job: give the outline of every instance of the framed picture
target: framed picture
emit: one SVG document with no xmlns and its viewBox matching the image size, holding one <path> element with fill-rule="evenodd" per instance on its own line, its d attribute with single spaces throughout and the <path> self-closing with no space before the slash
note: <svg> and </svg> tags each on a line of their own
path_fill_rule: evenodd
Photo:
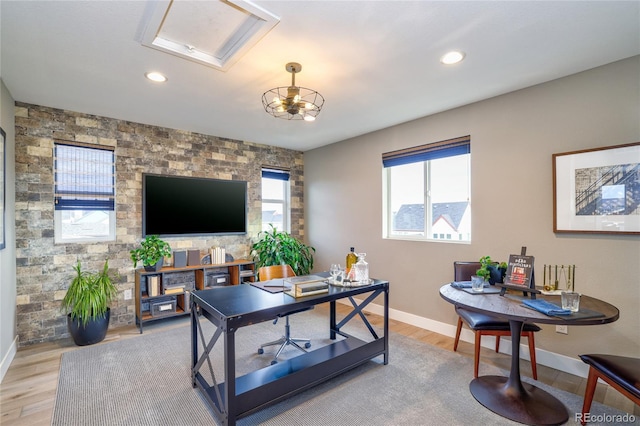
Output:
<svg viewBox="0 0 640 426">
<path fill-rule="evenodd" d="M 6 175 L 5 177 L 6 169 L 6 134 L 3 129 L 0 128 L 0 250 L 5 248 L 6 244 L 5 220 L 6 212 Z"/>
<path fill-rule="evenodd" d="M 553 154 L 553 193 L 554 219 L 553 224 L 555 233 L 596 233 L 619 234 L 640 234 L 640 142 L 564 153 Z"/>
</svg>

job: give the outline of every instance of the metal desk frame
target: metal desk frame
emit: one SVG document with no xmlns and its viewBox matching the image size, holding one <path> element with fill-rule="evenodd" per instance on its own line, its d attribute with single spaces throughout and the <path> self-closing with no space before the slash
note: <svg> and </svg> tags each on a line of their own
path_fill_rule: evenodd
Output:
<svg viewBox="0 0 640 426">
<path fill-rule="evenodd" d="M 236 420 L 285 399 L 347 371 L 378 356 L 383 355 L 384 365 L 388 364 L 389 347 L 388 336 L 389 282 L 375 279 L 372 285 L 360 287 L 338 287 L 330 286 L 329 293 L 295 299 L 282 293 L 273 294 L 250 285 L 233 286 L 193 292 L 191 299 L 191 344 L 192 356 L 191 373 L 192 385 L 200 389 L 218 421 L 225 425 L 235 425 Z M 326 302 L 330 304 L 329 325 L 329 337 L 334 341 L 339 333 L 344 339 L 277 363 L 239 377 L 235 376 L 236 360 L 235 333 L 239 328 L 270 320 Z M 364 314 L 363 309 L 381 294 L 384 298 L 383 335 L 379 337 Z M 363 341 L 342 331 L 342 327 L 356 316 L 360 317 L 371 334 L 373 340 Z M 219 381 L 216 377 L 210 357 L 211 350 L 220 339 L 224 344 L 224 381 Z M 348 297 L 353 309 L 338 323 L 336 312 L 336 301 Z M 205 336 L 201 322 L 205 319 L 209 321 L 216 327 L 212 336 Z M 208 383 L 201 371 L 206 364 L 213 383 Z M 352 297 L 357 295 L 367 295 L 360 303 Z"/>
</svg>

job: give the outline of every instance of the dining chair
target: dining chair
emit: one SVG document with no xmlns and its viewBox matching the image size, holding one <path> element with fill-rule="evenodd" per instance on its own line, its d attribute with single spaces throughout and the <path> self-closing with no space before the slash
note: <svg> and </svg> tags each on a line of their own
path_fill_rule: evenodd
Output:
<svg viewBox="0 0 640 426">
<path fill-rule="evenodd" d="M 635 358 L 604 354 L 585 354 L 580 356 L 581 360 L 589 365 L 589 370 L 582 411 L 581 424 L 585 425 L 587 421 L 587 413 L 589 413 L 596 388 L 597 380 L 601 379 L 640 407 L 640 358 Z"/>
<path fill-rule="evenodd" d="M 479 363 L 481 344 L 481 336 L 486 335 L 495 336 L 496 340 L 495 352 L 499 352 L 500 336 L 511 336 L 509 322 L 486 314 L 475 312 L 456 306 L 455 310 L 458 315 L 458 320 L 456 333 L 454 343 L 454 351 L 457 351 L 460 336 L 463 322 L 474 332 L 475 336 L 474 361 L 474 378 L 478 378 Z M 471 278 L 481 266 L 480 262 L 454 261 L 454 281 L 469 281 Z M 542 329 L 534 324 L 525 323 L 522 332 L 522 336 L 526 336 L 528 340 L 532 372 L 533 379 L 537 380 L 537 370 L 535 352 L 534 332 L 540 331 Z M 480 294 L 474 297 L 482 297 Z"/>
<path fill-rule="evenodd" d="M 279 339 L 262 344 L 258 350 L 258 354 L 264 354 L 264 347 L 280 345 L 271 363 L 272 365 L 277 363 L 277 359 L 286 346 L 290 345 L 297 348 L 303 352 L 307 352 L 305 348 L 310 348 L 311 344 L 310 339 L 300 338 L 292 338 L 290 334 L 290 327 L 289 316 L 293 314 L 312 309 L 314 307 L 309 307 L 280 315 L 285 317 L 285 328 L 284 335 Z M 258 277 L 259 281 L 265 281 L 273 279 L 292 277 L 297 276 L 290 265 L 275 265 L 262 267 L 258 268 Z M 278 318 L 273 321 L 273 324 L 277 324 Z M 304 343 L 304 349 L 299 343 Z"/>
</svg>

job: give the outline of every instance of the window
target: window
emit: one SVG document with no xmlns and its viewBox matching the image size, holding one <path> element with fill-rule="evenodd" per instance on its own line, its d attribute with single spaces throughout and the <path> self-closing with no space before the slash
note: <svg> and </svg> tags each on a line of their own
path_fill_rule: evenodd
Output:
<svg viewBox="0 0 640 426">
<path fill-rule="evenodd" d="M 433 241 L 449 241 L 470 242 L 471 238 L 470 171 L 470 136 L 463 137 L 391 152 L 383 154 L 383 238 L 424 240 Z"/>
<path fill-rule="evenodd" d="M 115 158 L 113 149 L 73 143 L 55 142 L 54 147 L 54 230 L 56 243 L 71 242 L 87 242 L 115 240 Z"/>
<path fill-rule="evenodd" d="M 264 168 L 262 170 L 262 230 L 269 230 L 271 224 L 280 231 L 290 232 L 290 194 L 289 171 L 285 170 Z"/>
</svg>

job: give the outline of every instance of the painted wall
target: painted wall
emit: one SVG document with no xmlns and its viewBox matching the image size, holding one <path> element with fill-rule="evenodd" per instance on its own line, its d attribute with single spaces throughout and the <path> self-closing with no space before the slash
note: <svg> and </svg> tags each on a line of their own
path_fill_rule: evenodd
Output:
<svg viewBox="0 0 640 426">
<path fill-rule="evenodd" d="M 1 380 L 9 366 L 15 352 L 17 344 L 16 339 L 16 296 L 15 231 L 13 224 L 15 219 L 14 211 L 15 207 L 15 175 L 14 154 L 15 150 L 14 111 L 14 100 L 2 81 L 0 79 L 0 125 L 6 134 L 5 154 L 6 158 L 5 163 L 5 239 L 6 245 L 4 249 L 0 250 L 0 380 Z"/>
<path fill-rule="evenodd" d="M 355 246 L 357 252 L 366 252 L 372 276 L 387 279 L 391 282 L 390 307 L 419 322 L 435 324 L 452 336 L 457 318 L 452 306 L 439 296 L 439 287 L 452 280 L 454 260 L 477 260 L 485 254 L 496 260 L 505 260 L 525 245 L 539 267 L 544 264 L 576 264 L 576 291 L 608 301 L 621 310 L 620 320 L 612 324 L 587 327 L 569 327 L 569 335 L 557 334 L 552 326 L 545 325 L 535 339 L 538 348 L 575 358 L 585 352 L 609 352 L 640 357 L 640 236 L 560 234 L 553 233 L 552 176 L 552 154 L 640 141 L 640 56 L 598 68 L 313 150 L 305 153 L 305 212 L 309 242 L 317 249 L 316 269 L 327 269 L 331 262 L 344 262 L 349 246 Z M 471 244 L 399 241 L 382 239 L 382 153 L 471 134 L 472 212 L 472 240 Z"/>
</svg>

